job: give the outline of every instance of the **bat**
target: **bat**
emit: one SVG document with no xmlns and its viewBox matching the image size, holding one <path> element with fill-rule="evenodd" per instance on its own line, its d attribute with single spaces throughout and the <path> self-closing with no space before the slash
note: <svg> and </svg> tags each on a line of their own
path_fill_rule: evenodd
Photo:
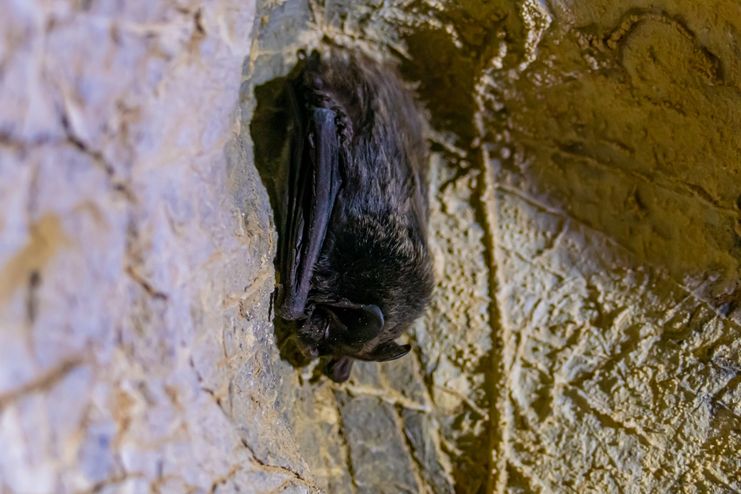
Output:
<svg viewBox="0 0 741 494">
<path fill-rule="evenodd" d="M 284 198 L 285 213 L 279 247 L 279 268 L 281 272 L 282 300 L 278 305 L 278 315 L 285 320 L 295 322 L 302 351 L 310 357 L 329 357 L 325 372 L 336 383 L 348 380 L 354 359 L 379 362 L 397 359 L 409 353 L 411 345 L 401 345 L 394 341 L 423 312 L 432 294 L 433 280 L 427 237 L 428 209 L 426 182 L 427 146 L 423 134 L 423 120 L 410 92 L 404 88 L 396 72 L 361 55 L 332 51 L 323 58 L 316 52 L 300 57 L 303 66 L 288 84 L 288 99 L 293 122 L 289 169 Z"/>
</svg>

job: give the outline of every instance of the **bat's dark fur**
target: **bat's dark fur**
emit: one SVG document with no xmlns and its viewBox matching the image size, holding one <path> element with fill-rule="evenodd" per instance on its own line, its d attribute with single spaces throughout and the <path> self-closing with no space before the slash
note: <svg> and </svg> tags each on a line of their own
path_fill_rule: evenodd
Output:
<svg viewBox="0 0 741 494">
<path fill-rule="evenodd" d="M 283 299 L 278 311 L 284 319 L 296 321 L 303 348 L 310 356 L 331 355 L 326 373 L 338 383 L 349 377 L 353 359 L 376 361 L 391 360 L 405 355 L 411 347 L 393 342 L 423 311 L 431 295 L 433 284 L 426 235 L 428 210 L 425 172 L 427 149 L 422 133 L 423 125 L 411 95 L 402 86 L 396 72 L 360 56 L 332 53 L 320 58 L 316 52 L 306 59 L 298 77 L 288 85 L 294 120 L 291 169 L 286 200 L 287 210 L 280 252 Z"/>
</svg>

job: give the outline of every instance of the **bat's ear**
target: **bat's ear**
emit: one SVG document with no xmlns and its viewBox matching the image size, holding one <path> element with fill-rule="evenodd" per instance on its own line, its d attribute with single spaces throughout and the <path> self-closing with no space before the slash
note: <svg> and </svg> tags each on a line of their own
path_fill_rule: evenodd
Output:
<svg viewBox="0 0 741 494">
<path fill-rule="evenodd" d="M 371 352 L 363 357 L 368 360 L 377 361 L 381 362 L 394 360 L 402 357 L 411 351 L 411 345 L 407 344 L 403 345 L 399 345 L 393 341 L 389 341 L 382 344 L 377 347 Z"/>
<path fill-rule="evenodd" d="M 333 358 L 326 366 L 325 371 L 328 377 L 334 381 L 339 383 L 347 381 L 350 375 L 353 363 L 353 360 L 349 357 L 341 357 L 337 358 Z"/>
<path fill-rule="evenodd" d="M 382 311 L 378 306 L 371 304 L 356 304 L 347 302 L 328 307 L 330 314 L 336 325 L 343 329 L 342 339 L 349 344 L 356 344 L 368 342 L 380 334 L 384 326 L 384 317 Z"/>
</svg>

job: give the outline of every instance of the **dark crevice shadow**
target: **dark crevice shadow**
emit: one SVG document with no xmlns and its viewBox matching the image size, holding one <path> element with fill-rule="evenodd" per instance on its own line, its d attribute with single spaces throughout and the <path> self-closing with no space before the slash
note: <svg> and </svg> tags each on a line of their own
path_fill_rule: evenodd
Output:
<svg viewBox="0 0 741 494">
<path fill-rule="evenodd" d="M 442 29 L 417 29 L 405 37 L 410 56 L 401 66 L 402 73 L 409 79 L 419 81 L 417 92 L 419 98 L 429 110 L 433 127 L 441 131 L 450 132 L 454 138 L 454 143 L 466 154 L 463 159 L 443 149 L 436 149 L 455 167 L 459 168 L 459 176 L 469 173 L 471 169 L 483 169 L 479 150 L 472 144 L 479 135 L 474 122 L 477 106 L 475 95 L 475 78 L 481 64 L 477 50 L 464 51 L 457 47 L 448 33 Z M 491 421 L 495 414 L 491 413 L 483 430 L 466 432 L 465 424 L 473 415 L 479 417 L 478 411 L 467 409 L 456 417 L 452 428 L 460 432 L 455 441 L 455 450 L 444 449 L 453 462 L 452 474 L 456 492 L 470 494 L 486 492 L 489 486 L 492 467 L 492 450 L 496 436 L 495 426 Z M 495 343 L 491 352 L 477 364 L 472 374 L 484 376 L 484 395 L 473 399 L 478 406 L 491 412 L 495 409 L 498 378 L 493 371 L 498 354 Z M 476 194 L 471 197 L 471 205 L 475 212 L 476 221 L 481 225 L 486 225 L 483 198 L 484 181 L 479 179 Z M 491 271 L 488 282 L 493 283 L 493 251 L 491 242 L 487 239 L 482 247 L 483 255 Z M 492 322 L 498 320 L 496 306 L 492 304 L 489 310 Z M 495 325 L 492 329 L 492 336 L 496 343 L 498 329 Z"/>
</svg>

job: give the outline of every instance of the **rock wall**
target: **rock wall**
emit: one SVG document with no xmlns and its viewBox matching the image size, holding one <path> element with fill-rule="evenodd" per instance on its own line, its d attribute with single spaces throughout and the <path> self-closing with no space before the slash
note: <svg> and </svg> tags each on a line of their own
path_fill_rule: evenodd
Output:
<svg viewBox="0 0 741 494">
<path fill-rule="evenodd" d="M 294 373 L 291 367 L 272 363 L 273 330 L 266 317 L 273 282 L 273 233 L 267 197 L 238 137 L 240 129 L 238 105 L 242 63 L 249 50 L 256 6 L 251 1 L 179 2 L 47 2 L 23 0 L 4 4 L 0 27 L 0 402 L 0 493 L 233 492 L 239 489 L 311 491 L 316 483 L 295 449 L 278 401 L 287 399 L 291 388 L 280 391 L 281 375 Z"/>
<path fill-rule="evenodd" d="M 10 1 L 0 23 L 0 442 L 0 493 L 93 492 L 732 492 L 741 490 L 741 407 L 741 184 L 741 64 L 739 56 L 741 13 L 736 0 L 583 1 L 365 1 L 333 0 L 62 2 Z M 271 320 L 276 236 L 270 197 L 285 148 L 280 88 L 300 49 L 326 43 L 361 49 L 399 66 L 430 114 L 433 248 L 438 285 L 430 311 L 410 335 L 415 354 L 393 363 L 360 365 L 349 383 L 337 386 L 317 377 L 313 367 L 295 368 L 282 359 Z"/>
</svg>

